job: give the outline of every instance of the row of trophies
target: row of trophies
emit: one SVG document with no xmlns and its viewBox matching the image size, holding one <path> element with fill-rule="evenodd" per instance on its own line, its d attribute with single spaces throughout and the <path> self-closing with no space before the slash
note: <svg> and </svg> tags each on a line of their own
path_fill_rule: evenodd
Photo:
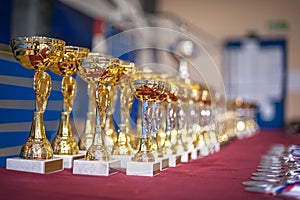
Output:
<svg viewBox="0 0 300 200">
<path fill-rule="evenodd" d="M 73 46 L 66 46 L 64 41 L 52 38 L 33 36 L 35 37 L 21 37 L 12 39 L 11 46 L 14 57 L 24 67 L 35 71 L 33 84 L 36 97 L 36 107 L 29 136 L 22 148 L 19 157 L 7 159 L 7 169 L 41 173 L 49 173 L 62 170 L 64 168 L 73 168 L 73 173 L 78 174 L 107 176 L 124 169 L 127 175 L 154 176 L 164 169 L 177 166 L 181 162 L 187 162 L 220 150 L 220 144 L 226 143 L 237 136 L 241 138 L 252 135 L 258 130 L 255 120 L 254 110 L 255 106 L 250 106 L 244 102 L 235 102 L 225 117 L 214 115 L 211 99 L 211 94 L 206 86 L 199 84 L 170 72 L 162 72 L 155 68 L 136 67 L 135 64 L 97 53 L 91 53 L 89 49 Z M 45 70 L 49 69 L 54 73 L 62 76 L 61 87 L 63 102 L 60 122 L 57 134 L 51 145 L 46 137 L 43 117 L 51 90 L 51 77 Z M 70 117 L 76 92 L 76 80 L 71 76 L 76 74 L 88 84 L 88 109 L 85 131 L 81 136 L 79 142 L 76 141 L 71 130 Z M 136 129 L 137 134 L 132 133 L 130 113 L 134 96 L 141 102 L 141 114 L 137 120 Z M 111 126 L 117 97 L 119 100 L 119 107 L 120 119 L 116 127 Z"/>
<path fill-rule="evenodd" d="M 221 119 L 223 122 L 223 133 L 222 130 L 220 135 L 219 133 L 218 141 L 222 144 L 226 144 L 236 138 L 238 139 L 242 139 L 250 137 L 259 132 L 260 130 L 256 120 L 257 105 L 256 104 L 251 102 L 247 102 L 240 98 L 237 98 L 237 99 L 230 101 L 227 102 L 226 107 L 226 111 L 225 116 Z"/>
</svg>

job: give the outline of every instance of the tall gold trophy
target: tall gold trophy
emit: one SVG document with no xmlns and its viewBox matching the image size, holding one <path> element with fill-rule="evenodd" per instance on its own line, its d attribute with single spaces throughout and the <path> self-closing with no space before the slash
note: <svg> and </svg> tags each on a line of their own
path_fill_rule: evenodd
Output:
<svg viewBox="0 0 300 200">
<path fill-rule="evenodd" d="M 73 135 L 70 122 L 70 116 L 72 109 L 77 87 L 75 78 L 71 76 L 76 73 L 77 69 L 80 64 L 82 58 L 87 56 L 90 49 L 73 46 L 66 46 L 64 56 L 59 63 L 54 65 L 49 69 L 54 73 L 63 76 L 61 84 L 61 89 L 63 97 L 63 103 L 60 122 L 57 134 L 55 138 L 52 143 L 52 147 L 55 155 L 64 159 L 64 168 L 72 168 L 72 164 L 74 159 L 84 158 L 84 154 L 78 154 L 79 148 L 77 143 Z"/>
<path fill-rule="evenodd" d="M 44 122 L 44 114 L 48 98 L 51 92 L 52 84 L 50 75 L 44 71 L 51 67 L 54 64 L 59 62 L 63 55 L 65 46 L 65 42 L 61 40 L 52 38 L 32 36 L 34 37 L 19 37 L 11 40 L 11 46 L 14 57 L 23 67 L 35 71 L 33 84 L 36 97 L 35 111 L 29 136 L 22 148 L 19 157 L 24 159 L 11 158 L 13 159 L 7 159 L 7 169 L 9 169 L 40 173 L 47 173 L 61 170 L 63 167 L 62 159 L 53 159 L 53 151 L 51 145 L 46 137 Z"/>
<path fill-rule="evenodd" d="M 107 176 L 112 174 L 116 172 L 115 168 L 120 168 L 120 161 L 111 158 L 111 153 L 107 150 L 105 142 L 105 133 L 104 131 L 107 113 L 108 108 L 110 104 L 110 92 L 107 85 L 113 84 L 114 85 L 119 79 L 122 73 L 122 67 L 119 62 L 119 60 L 106 56 L 96 53 L 89 53 L 87 57 L 83 59 L 80 66 L 78 71 L 80 76 L 86 81 L 90 84 L 94 85 L 96 89 L 95 97 L 96 105 L 96 112 L 95 131 L 93 140 L 92 144 L 88 149 L 86 153 L 85 159 L 74 160 L 73 173 L 76 174 L 95 175 L 102 176 Z"/>
</svg>

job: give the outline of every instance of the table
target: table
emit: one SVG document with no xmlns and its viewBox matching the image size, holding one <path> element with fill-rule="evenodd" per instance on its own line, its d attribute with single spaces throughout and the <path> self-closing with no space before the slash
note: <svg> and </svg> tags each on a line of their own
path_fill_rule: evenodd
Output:
<svg viewBox="0 0 300 200">
<path fill-rule="evenodd" d="M 146 177 L 126 176 L 123 172 L 109 177 L 100 177 L 77 175 L 73 175 L 70 169 L 60 172 L 46 175 L 6 170 L 0 167 L 0 199 L 20 199 L 25 200 L 29 199 L 33 200 L 42 199 L 40 200 L 51 199 L 55 200 L 64 199 L 134 199 L 230 199 L 256 199 L 254 200 L 279 199 L 283 198 L 266 194 L 252 193 L 244 191 L 243 181 L 250 180 L 251 173 L 255 171 L 261 155 L 267 151 L 273 143 L 292 144 L 300 144 L 300 135 L 285 136 L 282 130 L 263 130 L 262 132 L 250 138 L 232 141 L 229 145 L 223 146 L 219 152 L 201 159 L 182 164 L 175 168 L 170 168 L 155 177 Z"/>
</svg>

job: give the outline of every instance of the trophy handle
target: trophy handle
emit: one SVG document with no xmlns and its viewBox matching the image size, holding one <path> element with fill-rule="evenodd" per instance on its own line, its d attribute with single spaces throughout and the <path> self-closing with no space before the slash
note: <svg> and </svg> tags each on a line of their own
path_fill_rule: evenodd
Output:
<svg viewBox="0 0 300 200">
<path fill-rule="evenodd" d="M 76 95 L 76 80 L 71 76 L 64 76 L 62 80 L 62 86 L 63 104 L 63 111 L 70 113 L 72 110 L 74 99 Z"/>
<path fill-rule="evenodd" d="M 96 90 L 94 85 L 90 83 L 89 82 L 87 91 L 88 93 L 89 103 L 88 108 L 88 112 L 94 113 L 95 116 L 96 103 L 95 98 L 95 90 Z"/>
<path fill-rule="evenodd" d="M 34 89 L 36 96 L 36 111 L 44 112 L 45 111 L 48 99 L 49 96 L 52 88 L 52 84 L 50 75 L 46 72 L 39 70 L 35 72 L 34 77 Z"/>
</svg>

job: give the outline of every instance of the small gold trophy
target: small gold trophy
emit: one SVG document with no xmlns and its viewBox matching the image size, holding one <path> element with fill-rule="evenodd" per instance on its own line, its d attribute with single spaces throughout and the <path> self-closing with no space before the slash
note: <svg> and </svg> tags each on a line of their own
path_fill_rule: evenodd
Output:
<svg viewBox="0 0 300 200">
<path fill-rule="evenodd" d="M 33 84 L 36 97 L 36 107 L 29 136 L 22 148 L 19 157 L 24 159 L 7 159 L 7 169 L 9 169 L 40 173 L 47 173 L 62 170 L 63 168 L 63 164 L 62 159 L 53 159 L 53 151 L 50 143 L 46 137 L 44 122 L 44 112 L 46 108 L 47 101 L 51 91 L 52 84 L 50 75 L 44 71 L 51 67 L 54 64 L 59 62 L 63 55 L 65 46 L 65 42 L 61 40 L 52 38 L 32 36 L 34 37 L 19 37 L 11 40 L 11 46 L 13 54 L 17 61 L 25 68 L 35 71 Z"/>
<path fill-rule="evenodd" d="M 200 105 L 199 109 L 200 113 L 200 133 L 198 141 L 199 141 L 200 149 L 200 156 L 208 156 L 211 152 L 212 154 L 214 142 L 213 137 L 215 137 L 215 132 L 214 132 L 212 124 L 214 123 L 212 119 L 211 99 L 210 95 L 211 95 L 207 87 L 203 85 L 201 91 L 200 100 L 199 98 Z"/>
<path fill-rule="evenodd" d="M 121 164 L 119 160 L 115 160 L 111 158 L 111 153 L 107 150 L 105 142 L 105 135 L 104 131 L 107 113 L 108 108 L 110 104 L 110 92 L 108 88 L 108 84 L 115 84 L 119 79 L 122 72 L 122 68 L 120 64 L 118 59 L 113 58 L 96 53 L 89 53 L 87 57 L 82 60 L 81 64 L 78 69 L 79 75 L 86 81 L 90 84 L 94 85 L 96 89 L 95 97 L 96 105 L 96 114 L 95 131 L 93 140 L 92 144 L 88 149 L 86 153 L 85 159 L 74 160 L 73 173 L 76 174 L 83 174 L 90 175 L 107 176 L 118 171 L 115 170 L 115 168 L 120 168 Z"/>
<path fill-rule="evenodd" d="M 187 125 L 188 107 L 188 103 L 189 99 L 188 95 L 189 91 L 188 90 L 188 86 L 185 81 L 188 79 L 179 79 L 177 80 L 179 84 L 177 85 L 178 89 L 176 114 L 177 126 L 177 136 L 176 143 L 172 146 L 173 154 L 180 154 L 181 156 L 181 162 L 188 162 L 191 158 L 191 152 L 188 152 L 188 136 Z"/>
<path fill-rule="evenodd" d="M 173 150 L 174 149 L 177 143 L 177 114 L 176 109 L 177 111 L 178 97 L 178 86 L 174 83 L 177 82 L 173 80 L 169 82 L 171 87 L 166 99 L 166 118 L 165 123 L 166 123 L 164 132 L 165 136 L 164 142 L 162 146 L 162 153 L 169 158 L 169 167 L 174 167 L 178 166 L 181 162 L 181 155 L 176 153 L 178 152 Z"/>
<path fill-rule="evenodd" d="M 54 65 L 49 69 L 54 73 L 63 76 L 61 84 L 61 88 L 63 97 L 63 103 L 60 122 L 57 134 L 55 138 L 52 143 L 54 154 L 58 155 L 64 159 L 64 168 L 72 168 L 73 159 L 83 158 L 85 154 L 78 154 L 79 150 L 78 144 L 73 136 L 70 121 L 70 114 L 72 110 L 74 100 L 76 93 L 76 81 L 71 75 L 75 74 L 80 63 L 82 58 L 87 56 L 90 49 L 73 46 L 66 46 L 64 56 L 59 63 Z"/>
</svg>

